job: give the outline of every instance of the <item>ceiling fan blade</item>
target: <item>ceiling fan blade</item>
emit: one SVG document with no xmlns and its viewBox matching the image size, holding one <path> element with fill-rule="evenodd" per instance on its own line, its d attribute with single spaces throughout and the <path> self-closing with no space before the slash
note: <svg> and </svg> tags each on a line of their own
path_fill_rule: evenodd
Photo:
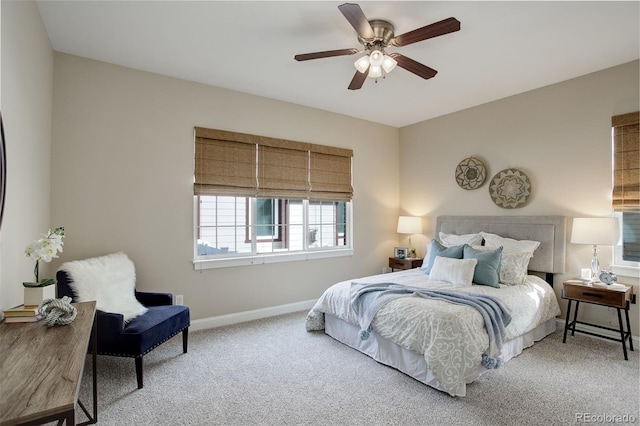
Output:
<svg viewBox="0 0 640 426">
<path fill-rule="evenodd" d="M 431 38 L 439 36 L 460 30 L 460 23 L 456 18 L 451 17 L 433 24 L 428 25 L 406 33 L 397 36 L 392 40 L 391 44 L 397 46 L 404 46 Z"/>
<path fill-rule="evenodd" d="M 350 23 L 362 39 L 373 39 L 375 36 L 374 32 L 367 18 L 358 4 L 346 3 L 339 6 L 338 7 L 341 12 Z"/>
<path fill-rule="evenodd" d="M 361 88 L 367 77 L 369 71 L 368 67 L 367 70 L 363 73 L 356 71 L 356 72 L 349 86 L 348 87 L 349 90 L 357 90 Z"/>
<path fill-rule="evenodd" d="M 437 71 L 416 61 L 397 53 L 392 53 L 388 56 L 390 56 L 397 61 L 397 65 L 404 69 L 417 75 L 422 78 L 427 79 L 434 77 L 437 73 Z"/>
<path fill-rule="evenodd" d="M 357 53 L 358 49 L 353 48 L 351 49 L 343 49 L 327 51 L 318 52 L 303 54 L 294 55 L 294 59 L 298 61 L 303 61 L 322 58 L 330 57 L 347 55 L 351 55 Z"/>
</svg>

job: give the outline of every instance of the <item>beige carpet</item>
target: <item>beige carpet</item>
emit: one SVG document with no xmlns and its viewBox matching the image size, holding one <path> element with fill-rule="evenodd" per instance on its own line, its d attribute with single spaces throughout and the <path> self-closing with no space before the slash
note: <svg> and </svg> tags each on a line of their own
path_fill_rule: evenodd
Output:
<svg viewBox="0 0 640 426">
<path fill-rule="evenodd" d="M 576 334 L 563 345 L 561 329 L 528 349 L 499 369 L 489 372 L 469 386 L 466 398 L 454 398 L 428 387 L 393 369 L 382 365 L 320 332 L 307 333 L 304 326 L 306 311 L 190 334 L 189 354 L 183 354 L 179 336 L 157 348 L 145 357 L 145 388 L 137 391 L 133 359 L 98 356 L 99 425 L 465 425 L 554 425 L 584 423 L 601 420 L 605 423 L 633 419 L 640 424 L 639 401 L 639 351 L 630 352 L 630 361 L 624 361 L 620 344 Z M 88 358 L 80 397 L 90 407 L 91 362 Z M 78 421 L 85 421 L 84 415 L 78 415 Z"/>
</svg>

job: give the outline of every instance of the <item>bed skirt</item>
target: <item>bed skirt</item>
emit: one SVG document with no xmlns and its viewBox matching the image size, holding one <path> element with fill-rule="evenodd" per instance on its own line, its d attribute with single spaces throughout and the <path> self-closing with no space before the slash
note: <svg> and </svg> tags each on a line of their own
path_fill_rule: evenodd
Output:
<svg viewBox="0 0 640 426">
<path fill-rule="evenodd" d="M 330 314 L 325 314 L 325 333 L 337 340 L 371 357 L 381 363 L 394 368 L 429 386 L 442 391 L 439 381 L 427 367 L 423 354 L 408 350 L 387 339 L 380 336 L 373 330 L 368 340 L 362 340 L 358 337 L 359 327 L 346 322 Z M 518 355 L 524 350 L 556 330 L 556 318 L 552 318 L 525 334 L 503 343 L 501 359 L 505 362 Z M 464 379 L 466 384 L 473 382 L 488 370 L 480 365 Z"/>
</svg>

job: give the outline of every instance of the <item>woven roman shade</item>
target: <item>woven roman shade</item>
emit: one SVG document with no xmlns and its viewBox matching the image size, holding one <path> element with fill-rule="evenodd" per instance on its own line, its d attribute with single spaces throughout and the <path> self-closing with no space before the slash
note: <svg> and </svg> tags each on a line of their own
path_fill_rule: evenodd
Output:
<svg viewBox="0 0 640 426">
<path fill-rule="evenodd" d="M 256 168 L 256 143 L 247 135 L 223 131 L 195 127 L 195 142 L 194 195 L 255 196 L 257 191 Z"/>
<path fill-rule="evenodd" d="M 351 164 L 352 150 L 327 146 L 225 131 L 195 127 L 194 195 L 218 195 L 289 199 L 303 199 L 337 201 L 350 201 L 353 193 L 351 182 Z"/>
<path fill-rule="evenodd" d="M 612 123 L 614 143 L 614 174 L 613 197 L 613 208 L 617 211 L 640 211 L 640 141 L 639 137 L 640 117 L 640 111 L 612 117 Z"/>
<path fill-rule="evenodd" d="M 310 174 L 311 191 L 309 197 L 310 200 L 320 201 L 324 200 L 335 201 L 350 201 L 353 194 L 353 189 L 351 183 L 351 159 L 353 155 L 352 150 L 318 145 L 311 145 L 310 160 L 311 165 Z"/>
<path fill-rule="evenodd" d="M 271 139 L 262 139 L 258 146 L 258 197 L 265 198 L 300 199 L 307 198 L 310 187 L 308 179 L 309 173 L 309 150 L 310 144 L 285 140 Z"/>
</svg>

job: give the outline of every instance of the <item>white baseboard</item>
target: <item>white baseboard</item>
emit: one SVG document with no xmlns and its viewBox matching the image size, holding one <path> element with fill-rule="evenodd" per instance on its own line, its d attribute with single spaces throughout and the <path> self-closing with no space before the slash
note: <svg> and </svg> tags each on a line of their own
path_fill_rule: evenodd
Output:
<svg viewBox="0 0 640 426">
<path fill-rule="evenodd" d="M 589 332 L 601 334 L 605 336 L 608 336 L 613 338 L 620 339 L 620 334 L 613 331 L 606 330 L 591 326 L 583 324 L 577 324 L 576 330 L 579 328 Z M 563 333 L 566 322 L 567 321 L 557 318 L 557 329 Z M 634 348 L 638 348 L 640 341 L 640 337 L 631 335 L 634 342 Z M 600 337 L 582 333 L 579 334 L 590 337 L 598 339 L 607 340 Z M 570 334 L 570 331 L 567 331 L 568 335 Z"/>
<path fill-rule="evenodd" d="M 265 308 L 254 310 L 218 316 L 195 320 L 191 321 L 190 331 L 195 331 L 208 329 L 259 319 L 285 314 L 305 310 L 310 310 L 318 299 L 305 301 Z"/>
</svg>

